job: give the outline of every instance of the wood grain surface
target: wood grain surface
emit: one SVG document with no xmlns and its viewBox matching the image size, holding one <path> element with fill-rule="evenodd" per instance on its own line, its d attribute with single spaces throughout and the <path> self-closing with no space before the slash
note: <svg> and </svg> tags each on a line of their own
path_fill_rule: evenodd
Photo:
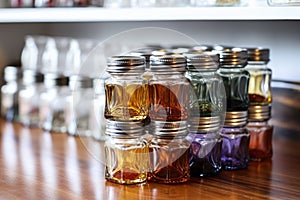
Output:
<svg viewBox="0 0 300 200">
<path fill-rule="evenodd" d="M 219 175 L 209 178 L 192 178 L 188 183 L 172 185 L 149 183 L 133 185 L 121 185 L 105 181 L 104 177 L 103 152 L 103 143 L 87 138 L 72 137 L 64 134 L 44 132 L 37 128 L 26 128 L 17 123 L 10 123 L 0 119 L 0 199 L 101 199 L 105 200 L 124 199 L 174 199 L 178 200 L 183 199 L 191 200 L 202 199 L 300 199 L 300 94 L 292 90 L 274 89 L 273 120 L 275 127 L 273 142 L 274 155 L 272 160 L 263 162 L 251 162 L 247 169 L 235 171 L 222 171 Z"/>
</svg>

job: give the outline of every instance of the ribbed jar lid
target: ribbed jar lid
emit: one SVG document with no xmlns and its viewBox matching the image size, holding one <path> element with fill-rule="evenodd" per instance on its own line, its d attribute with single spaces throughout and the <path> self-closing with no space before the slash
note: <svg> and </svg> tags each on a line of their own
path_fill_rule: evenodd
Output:
<svg viewBox="0 0 300 200">
<path fill-rule="evenodd" d="M 226 114 L 224 126 L 235 126 L 239 127 L 244 126 L 247 124 L 248 116 L 248 112 L 246 111 L 234 111 L 232 112 L 226 112 Z"/>
<path fill-rule="evenodd" d="M 74 90 L 80 88 L 92 88 L 93 86 L 93 80 L 92 78 L 76 75 L 74 75 L 69 78 L 69 85 L 70 89 Z"/>
<path fill-rule="evenodd" d="M 166 71 L 170 72 L 172 71 L 181 72 L 185 72 L 186 70 L 186 59 L 184 56 L 180 55 L 166 55 L 162 56 L 151 56 L 150 59 L 150 70 L 153 71 Z"/>
<path fill-rule="evenodd" d="M 15 66 L 6 66 L 4 70 L 4 77 L 5 81 L 13 81 L 18 79 L 22 77 L 22 72 L 20 68 Z"/>
<path fill-rule="evenodd" d="M 194 134 L 200 133 L 204 133 L 216 131 L 220 130 L 221 126 L 221 120 L 220 116 L 215 116 L 213 117 L 193 117 L 189 118 L 188 122 L 189 128 L 189 133 L 196 133 Z"/>
<path fill-rule="evenodd" d="M 270 119 L 271 117 L 271 106 L 269 105 L 258 105 L 252 106 L 250 105 L 248 109 L 248 120 L 251 121 L 266 121 Z"/>
<path fill-rule="evenodd" d="M 188 134 L 187 129 L 187 122 L 185 121 L 151 121 L 150 128 L 150 134 L 162 137 L 172 137 L 181 136 L 185 136 Z"/>
<path fill-rule="evenodd" d="M 145 58 L 141 56 L 133 56 L 127 55 L 129 56 L 113 56 L 108 58 L 107 63 L 107 72 L 112 73 L 122 73 L 126 72 L 135 73 L 140 73 L 144 72 L 145 68 Z"/>
<path fill-rule="evenodd" d="M 107 120 L 106 123 L 106 130 L 105 134 L 112 137 L 118 138 L 122 138 L 139 137 L 145 134 L 144 127 L 144 123 L 140 122 L 126 121 L 115 121 Z"/>
<path fill-rule="evenodd" d="M 230 68 L 241 67 L 245 67 L 247 64 L 248 54 L 247 56 L 247 51 L 246 49 L 236 48 L 231 48 L 233 49 L 227 48 L 226 49 L 219 51 L 220 50 L 215 50 L 212 52 L 218 53 L 220 56 L 220 67 L 223 68 Z"/>
<path fill-rule="evenodd" d="M 248 58 L 248 62 L 259 62 L 268 63 L 270 59 L 269 58 L 270 54 L 270 50 L 267 48 L 263 48 L 257 47 L 259 48 L 247 48 Z"/>
<path fill-rule="evenodd" d="M 215 53 L 211 52 L 203 52 L 205 53 L 197 54 L 184 54 L 187 60 L 187 68 L 189 71 L 206 70 L 217 70 L 219 67 L 219 55 Z"/>
<path fill-rule="evenodd" d="M 69 79 L 68 77 L 53 73 L 49 73 L 44 75 L 44 84 L 46 87 L 51 86 L 67 86 L 69 83 Z"/>
</svg>

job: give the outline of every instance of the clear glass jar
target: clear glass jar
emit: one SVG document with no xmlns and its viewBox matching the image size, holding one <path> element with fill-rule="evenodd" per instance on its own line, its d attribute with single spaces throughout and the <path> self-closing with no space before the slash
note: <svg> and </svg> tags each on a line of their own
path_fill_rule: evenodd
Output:
<svg viewBox="0 0 300 200">
<path fill-rule="evenodd" d="M 19 91 L 21 88 L 20 78 L 22 77 L 22 74 L 20 69 L 16 67 L 12 66 L 6 66 L 4 70 L 4 79 L 6 83 L 6 84 L 1 87 L 1 116 L 5 118 L 6 120 L 11 121 L 18 121 L 19 119 L 19 104 L 18 106 Z"/>
<path fill-rule="evenodd" d="M 155 120 L 160 121 L 186 121 L 189 116 L 189 107 L 190 83 L 184 75 L 186 68 L 186 60 L 184 56 L 176 55 L 167 55 L 163 56 L 150 56 L 150 71 L 153 75 L 149 81 L 149 85 L 150 107 L 149 114 L 151 121 Z"/>
<path fill-rule="evenodd" d="M 66 120 L 65 117 L 66 97 L 69 95 L 70 91 L 68 87 L 68 78 L 66 77 L 60 76 L 56 74 L 45 74 L 44 80 L 45 92 L 41 93 L 40 98 L 40 110 L 39 114 L 40 122 L 40 127 L 47 131 L 64 133 L 67 132 Z"/>
<path fill-rule="evenodd" d="M 225 87 L 226 95 L 226 104 L 227 102 L 226 110 L 227 112 L 244 111 L 248 110 L 249 103 L 248 90 L 250 74 L 245 68 L 247 64 L 247 51 L 243 49 L 237 48 L 231 49 L 225 49 L 221 51 L 214 51 L 220 54 L 220 68 L 218 72 L 222 78 Z"/>
<path fill-rule="evenodd" d="M 257 48 L 249 48 L 247 49 L 248 53 L 248 64 L 246 68 L 246 69 L 250 74 L 249 86 L 248 90 L 249 100 L 250 105 L 267 105 L 271 103 L 272 101 L 271 84 L 272 74 L 272 70 L 267 67 L 267 63 L 269 62 L 269 49 Z"/>
<path fill-rule="evenodd" d="M 271 158 L 273 153 L 272 146 L 273 125 L 269 124 L 269 120 L 271 116 L 271 106 L 269 105 L 256 105 L 254 106 L 250 106 L 248 112 L 248 118 L 249 124 L 248 122 L 247 128 L 250 134 L 250 142 L 249 149 L 250 159 L 253 160 L 257 161 L 266 160 Z"/>
<path fill-rule="evenodd" d="M 148 93 L 147 80 L 141 77 L 145 70 L 145 60 L 143 57 L 131 56 L 116 56 L 108 58 L 108 64 L 107 71 L 111 76 L 105 82 L 106 105 L 105 108 L 105 118 L 107 119 L 119 121 L 140 121 L 145 120 L 148 116 L 149 105 L 148 100 Z"/>
<path fill-rule="evenodd" d="M 108 121 L 106 129 L 107 140 L 105 142 L 106 169 L 105 176 L 106 180 L 122 184 L 133 184 L 145 182 L 147 179 L 147 174 L 149 167 L 149 150 L 148 145 L 143 138 L 144 132 L 143 128 L 143 124 L 136 122 L 124 122 Z"/>
<path fill-rule="evenodd" d="M 19 93 L 19 113 L 20 121 L 23 125 L 28 126 L 39 126 L 39 109 L 40 95 L 43 91 L 44 88 L 42 83 L 43 81 L 43 75 L 30 70 L 24 70 L 23 73 L 23 88 Z"/>
<path fill-rule="evenodd" d="M 83 77 L 75 75 L 69 78 L 69 87 L 71 92 L 69 94 L 66 98 L 65 118 L 66 120 L 67 131 L 70 135 L 85 136 L 91 136 L 91 131 L 89 128 L 89 123 L 90 118 L 89 117 L 91 110 L 93 98 L 93 80 L 87 77 Z"/>
<path fill-rule="evenodd" d="M 150 157 L 149 180 L 154 182 L 165 183 L 169 184 L 172 183 L 180 183 L 188 181 L 190 178 L 190 168 L 189 164 L 190 154 L 190 143 L 186 139 L 187 131 L 187 127 L 185 122 L 179 122 L 181 121 L 173 122 L 157 122 L 157 121 L 151 124 L 152 128 L 150 129 L 152 136 L 149 146 Z"/>
<path fill-rule="evenodd" d="M 217 174 L 221 171 L 221 157 L 222 139 L 219 133 L 219 129 L 215 131 L 200 132 L 197 134 L 189 134 L 187 138 L 191 145 L 190 150 L 190 161 L 189 159 L 190 167 L 190 173 L 192 177 L 202 177 L 213 176 Z"/>
</svg>

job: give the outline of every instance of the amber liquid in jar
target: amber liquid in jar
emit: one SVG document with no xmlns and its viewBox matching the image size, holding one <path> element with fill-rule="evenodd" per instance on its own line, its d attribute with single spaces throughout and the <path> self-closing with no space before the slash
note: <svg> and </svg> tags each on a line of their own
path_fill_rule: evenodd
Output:
<svg viewBox="0 0 300 200">
<path fill-rule="evenodd" d="M 151 120 L 155 120 L 178 121 L 187 119 L 189 114 L 188 112 L 189 104 L 189 84 L 175 84 L 167 86 L 160 84 L 150 84 L 149 88 L 150 104 L 150 108 L 149 113 Z"/>
<path fill-rule="evenodd" d="M 130 120 L 137 121 L 146 119 L 148 112 L 149 105 L 148 94 L 148 90 L 147 85 L 129 84 L 131 85 L 123 86 L 116 84 L 105 84 L 106 95 L 106 99 L 105 114 L 106 119 L 121 120 Z"/>
</svg>

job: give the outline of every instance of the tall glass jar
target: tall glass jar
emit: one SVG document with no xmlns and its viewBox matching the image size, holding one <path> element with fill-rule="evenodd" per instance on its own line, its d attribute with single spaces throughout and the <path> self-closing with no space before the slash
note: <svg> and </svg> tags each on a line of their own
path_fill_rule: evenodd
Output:
<svg viewBox="0 0 300 200">
<path fill-rule="evenodd" d="M 132 184 L 145 182 L 147 179 L 147 174 L 149 167 L 149 149 L 147 143 L 143 138 L 144 132 L 143 123 L 137 122 L 127 122 L 113 121 L 107 120 L 106 131 L 107 139 L 105 142 L 106 169 L 105 176 L 106 180 L 122 184 Z"/>
<path fill-rule="evenodd" d="M 6 83 L 6 84 L 1 87 L 1 116 L 10 121 L 18 121 L 19 119 L 19 108 L 18 101 L 19 91 L 21 86 L 20 79 L 22 75 L 21 71 L 19 68 L 12 66 L 6 66 L 4 70 L 4 79 Z"/>
<path fill-rule="evenodd" d="M 23 78 L 22 80 L 23 84 L 23 88 L 19 93 L 19 111 L 20 121 L 23 125 L 28 126 L 39 126 L 39 109 L 40 95 L 43 91 L 43 75 L 31 70 L 24 70 L 23 73 Z"/>
<path fill-rule="evenodd" d="M 223 168 L 228 170 L 246 168 L 249 160 L 249 143 L 250 135 L 245 127 L 247 123 L 247 116 L 249 104 L 248 92 L 249 76 L 249 72 L 244 69 L 247 64 L 247 50 L 236 48 L 231 49 L 229 48 L 225 48 L 218 52 L 220 55 L 220 65 L 219 73 L 223 80 L 225 88 L 227 104 L 225 122 L 221 134 L 223 140 L 222 149 L 222 155 L 221 160 Z"/>
<path fill-rule="evenodd" d="M 162 122 L 156 121 L 151 124 L 150 134 L 153 135 L 149 145 L 150 158 L 149 179 L 150 181 L 162 183 L 179 183 L 188 181 L 190 178 L 190 168 L 189 164 L 190 154 L 190 143 L 186 140 L 187 130 L 187 125 L 185 121 Z"/>
<path fill-rule="evenodd" d="M 148 93 L 147 80 L 141 77 L 145 70 L 145 60 L 143 57 L 131 56 L 115 56 L 108 59 L 108 64 L 107 71 L 111 76 L 105 82 L 106 105 L 105 108 L 105 118 L 110 120 L 123 121 L 141 121 L 146 119 L 148 115 L 148 110 L 149 106 L 148 99 Z"/>
<path fill-rule="evenodd" d="M 247 128 L 250 134 L 250 139 L 249 150 L 250 158 L 251 160 L 260 161 L 264 160 L 271 159 L 273 152 L 272 147 L 273 125 L 270 124 L 269 121 L 271 114 L 271 107 L 270 105 L 260 106 L 262 105 L 259 105 L 255 106 L 250 106 L 248 112 L 249 124 L 248 122 Z"/>
<path fill-rule="evenodd" d="M 249 48 L 247 49 L 248 53 L 248 64 L 246 68 L 246 69 L 250 74 L 249 86 L 248 90 L 249 100 L 250 105 L 267 105 L 271 103 L 272 101 L 271 84 L 272 74 L 272 70 L 268 68 L 267 63 L 268 65 L 269 59 L 269 49 L 259 48 Z"/>
<path fill-rule="evenodd" d="M 166 55 L 164 56 L 151 56 L 150 61 L 150 71 L 153 75 L 149 82 L 150 107 L 149 114 L 151 121 L 187 121 L 189 114 L 189 100 L 190 84 L 188 80 L 184 75 L 186 68 L 186 60 L 184 56 L 176 55 Z"/>
<path fill-rule="evenodd" d="M 89 116 L 91 111 L 93 98 L 93 81 L 91 78 L 74 75 L 69 78 L 69 87 L 71 92 L 69 94 L 66 98 L 65 118 L 66 120 L 67 131 L 70 135 L 85 136 L 91 136 L 91 131 L 89 128 L 89 120 L 90 120 Z"/>
<path fill-rule="evenodd" d="M 65 133 L 67 129 L 65 118 L 65 109 L 66 97 L 69 95 L 70 91 L 68 87 L 68 78 L 57 74 L 45 74 L 44 78 L 44 82 L 45 92 L 41 93 L 40 100 L 40 110 L 39 114 L 40 122 L 40 127 L 47 131 Z"/>
</svg>

